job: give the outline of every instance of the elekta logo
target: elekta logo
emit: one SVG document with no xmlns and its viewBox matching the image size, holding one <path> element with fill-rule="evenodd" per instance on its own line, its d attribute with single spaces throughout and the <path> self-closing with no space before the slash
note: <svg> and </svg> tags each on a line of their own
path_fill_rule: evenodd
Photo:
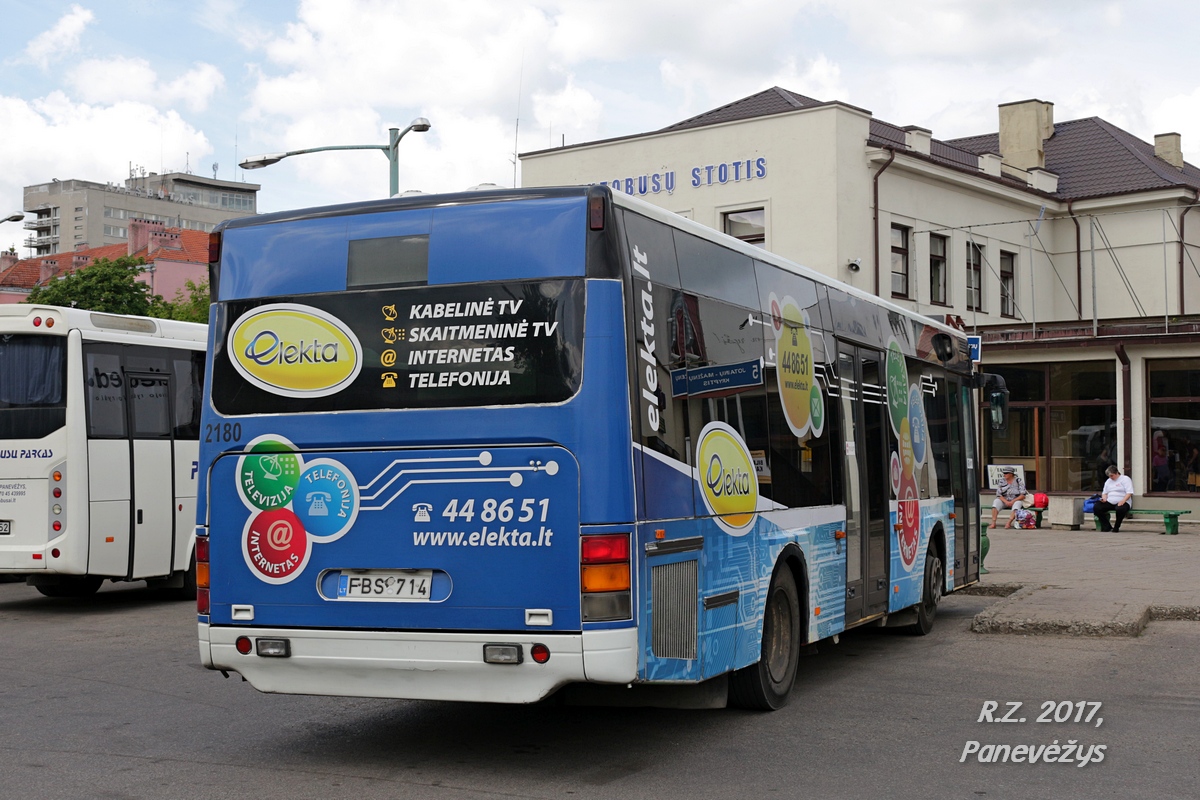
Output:
<svg viewBox="0 0 1200 800">
<path fill-rule="evenodd" d="M 714 520 L 721 529 L 734 536 L 744 535 L 751 530 L 756 516 L 758 501 L 758 485 L 751 454 L 737 431 L 725 423 L 711 422 L 702 429 L 697 447 L 697 460 L 701 493 L 705 504 L 714 516 Z"/>
<path fill-rule="evenodd" d="M 295 344 L 283 342 L 276 332 L 268 330 L 258 334 L 247 347 L 245 356 L 260 366 L 264 366 L 276 362 L 289 364 L 318 363 L 332 363 L 338 360 L 338 342 L 323 343 L 319 341 L 306 342 L 302 340 Z"/>
<path fill-rule="evenodd" d="M 341 320 L 319 309 L 296 304 L 269 304 L 247 311 L 232 326 L 227 341 L 227 351 L 233 365 L 240 375 L 255 386 L 277 395 L 295 397 L 322 397 L 341 391 L 355 379 L 361 370 L 362 350 L 356 336 Z"/>
</svg>

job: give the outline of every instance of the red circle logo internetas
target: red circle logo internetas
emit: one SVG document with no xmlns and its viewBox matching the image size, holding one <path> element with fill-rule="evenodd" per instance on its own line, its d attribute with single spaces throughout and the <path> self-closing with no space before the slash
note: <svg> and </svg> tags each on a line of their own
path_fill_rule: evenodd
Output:
<svg viewBox="0 0 1200 800">
<path fill-rule="evenodd" d="M 248 565 L 262 580 L 272 583 L 285 583 L 291 580 L 303 570 L 309 558 L 311 548 L 309 538 L 301 521 L 290 509 L 275 509 L 261 512 L 250 519 L 243 538 L 243 553 Z"/>
</svg>

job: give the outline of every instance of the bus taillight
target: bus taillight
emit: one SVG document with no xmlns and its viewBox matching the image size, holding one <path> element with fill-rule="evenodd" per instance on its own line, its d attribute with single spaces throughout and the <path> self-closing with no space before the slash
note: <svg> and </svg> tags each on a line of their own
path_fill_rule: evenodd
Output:
<svg viewBox="0 0 1200 800">
<path fill-rule="evenodd" d="M 599 621 L 631 618 L 631 579 L 630 538 L 628 534 L 601 534 L 581 536 L 581 602 L 584 621 Z"/>
<path fill-rule="evenodd" d="M 588 200 L 588 211 L 589 229 L 593 231 L 599 231 L 604 229 L 605 223 L 605 199 L 603 195 L 599 194 L 590 194 Z"/>
<path fill-rule="evenodd" d="M 197 613 L 206 615 L 210 613 L 209 539 L 207 535 L 196 536 L 195 545 L 196 578 L 197 596 Z"/>
</svg>

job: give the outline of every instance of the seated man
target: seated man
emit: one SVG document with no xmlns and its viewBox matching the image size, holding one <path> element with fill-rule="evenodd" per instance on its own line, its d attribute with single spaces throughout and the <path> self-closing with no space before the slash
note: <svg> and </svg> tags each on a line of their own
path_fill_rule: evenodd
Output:
<svg viewBox="0 0 1200 800">
<path fill-rule="evenodd" d="M 991 527 L 996 527 L 999 509 L 1006 508 L 1012 510 L 1005 528 L 1013 527 L 1016 515 L 1016 511 L 1023 508 L 1026 497 L 1026 488 L 1022 479 L 1016 476 L 1014 467 L 1004 467 L 1002 471 L 1003 475 L 1003 481 L 997 489 L 997 497 L 993 504 Z"/>
<path fill-rule="evenodd" d="M 1100 523 L 1102 532 L 1119 532 L 1122 522 L 1131 509 L 1132 500 L 1134 492 L 1132 481 L 1128 476 L 1121 475 L 1120 471 L 1116 465 L 1111 465 L 1106 470 L 1107 479 L 1102 491 L 1100 501 L 1095 504 L 1094 512 Z M 1116 511 L 1116 524 L 1110 526 L 1109 514 Z"/>
</svg>

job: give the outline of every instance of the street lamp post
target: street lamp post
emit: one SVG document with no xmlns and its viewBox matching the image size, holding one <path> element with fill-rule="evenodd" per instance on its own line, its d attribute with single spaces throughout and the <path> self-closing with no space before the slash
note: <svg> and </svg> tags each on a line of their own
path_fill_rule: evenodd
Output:
<svg viewBox="0 0 1200 800">
<path fill-rule="evenodd" d="M 418 117 L 402 130 L 394 127 L 389 129 L 389 142 L 385 145 L 358 145 L 326 146 L 255 156 L 240 162 L 239 166 L 244 169 L 257 169 L 271 165 L 291 156 L 324 151 L 373 149 L 383 151 L 389 162 L 389 196 L 395 196 L 399 190 L 398 146 L 401 139 L 410 131 L 424 132 L 430 130 L 431 124 L 426 118 Z"/>
</svg>

